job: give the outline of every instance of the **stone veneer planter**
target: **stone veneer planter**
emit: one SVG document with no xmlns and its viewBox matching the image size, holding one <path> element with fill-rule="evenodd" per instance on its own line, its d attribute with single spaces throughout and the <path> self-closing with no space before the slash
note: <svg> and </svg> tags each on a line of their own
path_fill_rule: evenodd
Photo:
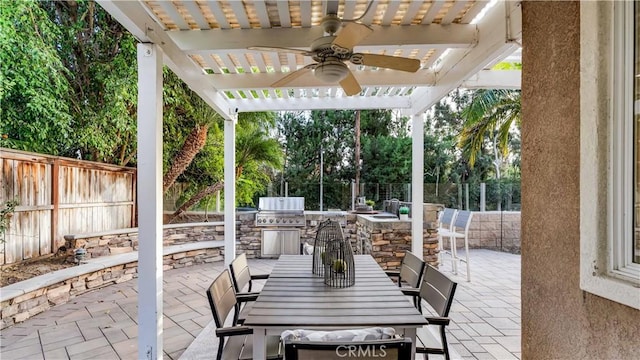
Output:
<svg viewBox="0 0 640 360">
<path fill-rule="evenodd" d="M 397 269 L 401 264 L 403 258 L 406 251 L 411 251 L 412 230 L 410 221 L 389 220 L 379 220 L 367 215 L 358 215 L 357 226 L 357 231 L 358 241 L 364 249 L 364 253 L 368 253 L 373 256 L 383 269 Z M 438 241 L 437 236 L 437 232 L 431 223 L 426 223 L 423 235 L 423 258 L 429 264 L 436 267 L 438 266 L 437 249 Z"/>
<path fill-rule="evenodd" d="M 19 323 L 47 310 L 53 306 L 66 303 L 78 295 L 113 284 L 124 282 L 137 277 L 138 265 L 137 250 L 132 252 L 92 259 L 77 266 L 53 272 L 3 287 L 0 296 L 1 311 L 0 316 L 0 329 Z M 197 243 L 168 246 L 164 248 L 163 265 L 164 270 L 223 260 L 223 241 L 202 241 Z"/>
</svg>

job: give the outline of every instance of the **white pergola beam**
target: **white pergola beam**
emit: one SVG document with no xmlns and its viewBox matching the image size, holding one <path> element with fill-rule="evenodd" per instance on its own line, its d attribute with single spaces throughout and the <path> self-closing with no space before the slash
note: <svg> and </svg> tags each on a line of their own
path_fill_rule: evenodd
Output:
<svg viewBox="0 0 640 360">
<path fill-rule="evenodd" d="M 323 36 L 323 30 L 319 26 L 309 28 L 281 28 L 259 29 L 213 29 L 198 31 L 166 31 L 166 35 L 173 40 L 182 51 L 228 51 L 245 49 L 251 46 L 284 47 L 307 49 L 314 40 Z M 417 26 L 395 27 L 372 26 L 374 33 L 358 43 L 358 47 L 376 46 L 401 45 L 405 47 L 418 47 L 427 46 L 433 48 L 466 48 L 476 43 L 478 37 L 476 25 L 452 24 L 445 25 L 431 24 Z"/>
<path fill-rule="evenodd" d="M 318 110 L 331 108 L 336 109 L 360 110 L 373 109 L 409 109 L 413 106 L 409 97 L 361 97 L 357 96 L 349 97 L 334 97 L 329 100 L 317 97 L 311 98 L 304 97 L 284 99 L 246 99 L 236 100 L 232 99 L 228 100 L 229 104 L 234 108 L 238 108 L 240 112 L 273 111 L 293 111 Z M 282 91 L 288 91 L 288 89 L 282 89 Z M 300 89 L 295 90 L 300 91 Z"/>
<path fill-rule="evenodd" d="M 470 77 L 466 80 L 462 82 L 461 87 L 469 89 L 521 89 L 521 71 L 517 70 L 483 70 Z"/>
<path fill-rule="evenodd" d="M 414 73 L 391 70 L 367 70 L 355 71 L 354 74 L 361 86 L 431 86 L 435 84 L 435 75 L 432 70 L 424 69 Z M 243 73 L 241 74 L 210 74 L 206 76 L 215 86 L 218 90 L 243 89 L 253 89 L 268 88 L 272 84 L 287 75 L 286 73 Z M 294 87 L 309 87 L 316 88 L 327 87 L 327 83 L 320 80 L 310 72 L 290 82 L 287 86 Z"/>
</svg>

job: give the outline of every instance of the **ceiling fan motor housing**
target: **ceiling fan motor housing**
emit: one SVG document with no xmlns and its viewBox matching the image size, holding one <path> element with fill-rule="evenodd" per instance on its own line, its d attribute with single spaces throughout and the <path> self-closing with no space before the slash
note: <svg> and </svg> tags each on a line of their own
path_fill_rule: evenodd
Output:
<svg viewBox="0 0 640 360">
<path fill-rule="evenodd" d="M 322 81 L 328 83 L 336 83 L 341 81 L 348 75 L 349 71 L 348 66 L 341 61 L 333 59 L 330 59 L 318 64 L 315 68 L 314 71 L 315 76 Z"/>
</svg>

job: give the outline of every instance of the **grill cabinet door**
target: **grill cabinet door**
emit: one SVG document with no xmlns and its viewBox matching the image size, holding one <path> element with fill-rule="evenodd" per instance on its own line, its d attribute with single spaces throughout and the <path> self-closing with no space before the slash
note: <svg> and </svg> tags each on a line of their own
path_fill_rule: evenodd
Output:
<svg viewBox="0 0 640 360">
<path fill-rule="evenodd" d="M 276 257 L 282 254 L 288 254 L 292 255 L 299 254 L 300 242 L 300 235 L 298 229 L 262 229 L 262 257 Z"/>
</svg>

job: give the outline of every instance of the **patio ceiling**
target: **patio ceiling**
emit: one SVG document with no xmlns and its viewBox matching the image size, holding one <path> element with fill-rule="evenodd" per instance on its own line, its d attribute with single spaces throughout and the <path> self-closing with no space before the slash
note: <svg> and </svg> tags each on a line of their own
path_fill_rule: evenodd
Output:
<svg viewBox="0 0 640 360">
<path fill-rule="evenodd" d="M 439 0 L 427 1 L 364 1 L 269 1 L 265 0 L 197 1 L 121 1 L 99 0 L 100 4 L 142 42 L 158 43 L 164 52 L 164 62 L 206 101 L 226 118 L 233 118 L 236 112 L 280 110 L 402 108 L 408 116 L 423 112 L 454 88 L 460 86 L 471 87 L 520 88 L 520 72 L 488 70 L 492 65 L 510 56 L 515 56 L 517 61 L 521 32 L 521 19 L 519 3 L 507 1 L 490 6 L 490 1 Z M 363 89 L 357 96 L 347 96 L 339 85 L 321 82 L 311 71 L 282 87 L 272 88 L 272 84 L 289 73 L 315 62 L 310 56 L 283 52 L 248 50 L 252 46 L 281 47 L 308 50 L 312 41 L 324 35 L 321 22 L 326 13 L 336 13 L 340 19 L 354 19 L 364 16 L 357 22 L 370 26 L 374 31 L 353 48 L 353 52 L 407 57 L 420 60 L 420 68 L 414 73 L 346 63 Z M 473 20 L 486 11 L 480 20 Z"/>
</svg>

